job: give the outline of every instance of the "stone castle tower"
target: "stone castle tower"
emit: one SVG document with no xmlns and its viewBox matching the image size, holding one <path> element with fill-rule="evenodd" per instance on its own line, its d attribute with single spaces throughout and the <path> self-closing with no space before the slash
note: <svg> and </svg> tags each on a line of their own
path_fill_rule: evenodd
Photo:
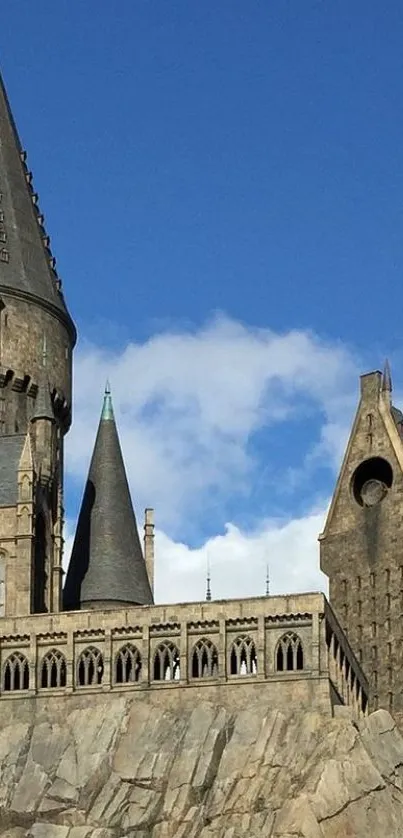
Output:
<svg viewBox="0 0 403 838">
<path fill-rule="evenodd" d="M 72 384 L 72 353 L 76 340 L 76 330 L 64 300 L 44 221 L 11 112 L 3 82 L 0 76 L 0 616 L 9 616 L 61 611 L 62 605 L 63 456 L 64 438 L 71 424 Z M 113 414 L 110 394 L 107 392 L 82 507 L 65 592 L 65 608 L 107 608 L 117 604 L 152 603 L 152 521 L 148 510 L 146 533 L 148 571 L 143 557 Z"/>
<path fill-rule="evenodd" d="M 320 537 L 320 568 L 329 576 L 331 602 L 348 639 L 369 680 L 372 709 L 386 708 L 398 716 L 403 713 L 403 637 L 402 632 L 403 596 L 403 413 L 392 404 L 392 383 L 389 366 L 387 362 L 383 373 L 374 372 L 361 376 L 361 397 L 343 462 L 323 533 Z"/>
<path fill-rule="evenodd" d="M 0 519 L 0 545 L 1 613 L 12 615 L 59 610 L 61 606 L 62 572 L 63 480 L 63 455 L 64 437 L 71 423 L 71 388 L 72 352 L 76 339 L 75 328 L 65 304 L 43 217 L 11 113 L 3 83 L 0 78 L 0 504 L 2 508 Z"/>
</svg>

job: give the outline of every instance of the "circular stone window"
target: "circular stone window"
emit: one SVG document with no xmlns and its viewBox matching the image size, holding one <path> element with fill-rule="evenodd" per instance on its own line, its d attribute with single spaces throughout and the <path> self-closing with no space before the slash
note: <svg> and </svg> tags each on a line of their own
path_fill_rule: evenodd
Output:
<svg viewBox="0 0 403 838">
<path fill-rule="evenodd" d="M 367 507 L 372 507 L 381 502 L 392 485 L 393 479 L 393 472 L 391 466 L 385 459 L 378 457 L 374 457 L 364 461 L 359 465 L 354 473 L 352 480 L 352 488 L 355 500 L 359 505 Z"/>
</svg>

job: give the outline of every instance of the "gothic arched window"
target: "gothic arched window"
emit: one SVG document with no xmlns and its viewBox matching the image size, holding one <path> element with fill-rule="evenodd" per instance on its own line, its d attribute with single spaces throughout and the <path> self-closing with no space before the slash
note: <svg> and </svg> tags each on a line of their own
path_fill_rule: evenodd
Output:
<svg viewBox="0 0 403 838">
<path fill-rule="evenodd" d="M 214 677 L 218 677 L 218 652 L 211 640 L 203 638 L 198 641 L 195 645 L 192 654 L 192 678 Z"/>
<path fill-rule="evenodd" d="M 115 658 L 115 683 L 119 684 L 124 683 L 138 682 L 140 679 L 142 663 L 139 650 L 133 644 L 127 644 L 118 651 Z"/>
<path fill-rule="evenodd" d="M 104 669 L 102 653 L 96 647 L 90 646 L 81 653 L 78 659 L 77 666 L 77 678 L 78 686 L 91 686 L 100 684 L 102 681 L 103 673 Z"/>
<path fill-rule="evenodd" d="M 278 642 L 276 656 L 276 667 L 277 671 L 286 671 L 303 670 L 303 649 L 301 640 L 297 634 L 288 631 Z"/>
<path fill-rule="evenodd" d="M 175 644 L 169 641 L 160 644 L 157 648 L 154 655 L 153 678 L 156 681 L 163 681 L 180 680 L 180 658 L 179 651 Z"/>
<path fill-rule="evenodd" d="M 246 635 L 239 635 L 233 642 L 231 646 L 229 658 L 230 670 L 230 675 L 255 675 L 257 672 L 257 658 L 255 644 L 252 638 Z"/>
<path fill-rule="evenodd" d="M 41 688 L 60 688 L 66 686 L 66 661 L 64 655 L 58 650 L 54 649 L 46 653 L 42 661 L 40 682 Z"/>
<path fill-rule="evenodd" d="M 4 664 L 3 673 L 3 691 L 10 691 L 25 690 L 29 689 L 29 667 L 27 659 L 24 655 L 19 652 L 15 652 L 10 655 Z"/>
</svg>

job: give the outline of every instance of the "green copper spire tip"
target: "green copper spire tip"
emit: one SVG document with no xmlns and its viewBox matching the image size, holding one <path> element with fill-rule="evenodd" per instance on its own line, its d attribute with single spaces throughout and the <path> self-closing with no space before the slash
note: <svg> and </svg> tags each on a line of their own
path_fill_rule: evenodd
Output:
<svg viewBox="0 0 403 838">
<path fill-rule="evenodd" d="M 102 421 L 114 421 L 114 416 L 112 402 L 111 391 L 109 381 L 107 381 L 105 387 L 104 400 L 101 418 Z"/>
</svg>

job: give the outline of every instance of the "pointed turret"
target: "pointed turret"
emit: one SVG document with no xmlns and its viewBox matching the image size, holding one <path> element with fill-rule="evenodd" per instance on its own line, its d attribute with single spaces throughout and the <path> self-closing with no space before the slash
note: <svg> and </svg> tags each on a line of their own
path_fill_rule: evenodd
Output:
<svg viewBox="0 0 403 838">
<path fill-rule="evenodd" d="M 54 423 L 55 419 L 54 412 L 51 399 L 49 383 L 48 379 L 45 376 L 42 381 L 39 382 L 37 396 L 36 396 L 34 412 L 31 421 L 34 422 L 41 419 L 44 419 Z"/>
<path fill-rule="evenodd" d="M 38 197 L 32 187 L 32 176 L 26 165 L 26 155 L 23 151 L 11 111 L 3 81 L 0 74 L 0 290 L 25 299 L 36 298 L 55 311 L 68 327 L 71 334 L 75 337 L 75 329 L 67 310 L 60 288 L 61 284 L 55 269 L 55 261 L 49 247 L 49 240 L 43 225 L 43 219 L 38 208 Z"/>
<path fill-rule="evenodd" d="M 269 568 L 269 564 L 267 564 L 266 569 L 266 594 L 265 592 L 266 597 L 270 596 L 270 581 Z"/>
<path fill-rule="evenodd" d="M 32 422 L 42 419 L 47 420 L 54 424 L 55 418 L 51 397 L 50 388 L 47 372 L 47 345 L 46 336 L 44 336 L 43 344 L 42 361 L 43 368 L 42 373 L 39 379 L 37 395 L 36 396 L 34 412 L 31 418 Z"/>
<path fill-rule="evenodd" d="M 29 433 L 27 433 L 21 455 L 18 467 L 19 472 L 33 471 L 34 467 L 33 456 L 32 451 L 31 438 Z"/>
<path fill-rule="evenodd" d="M 211 581 L 210 564 L 208 560 L 207 565 L 206 586 L 206 601 L 210 601 L 212 600 L 211 587 Z"/>
<path fill-rule="evenodd" d="M 386 358 L 383 371 L 381 388 L 383 392 L 392 393 L 392 380 L 390 366 L 388 361 Z"/>
<path fill-rule="evenodd" d="M 153 598 L 139 537 L 115 421 L 110 390 L 107 386 L 94 449 L 83 499 L 64 592 L 64 607 L 68 610 L 83 608 L 97 609 L 136 604 L 152 604 Z"/>
</svg>

